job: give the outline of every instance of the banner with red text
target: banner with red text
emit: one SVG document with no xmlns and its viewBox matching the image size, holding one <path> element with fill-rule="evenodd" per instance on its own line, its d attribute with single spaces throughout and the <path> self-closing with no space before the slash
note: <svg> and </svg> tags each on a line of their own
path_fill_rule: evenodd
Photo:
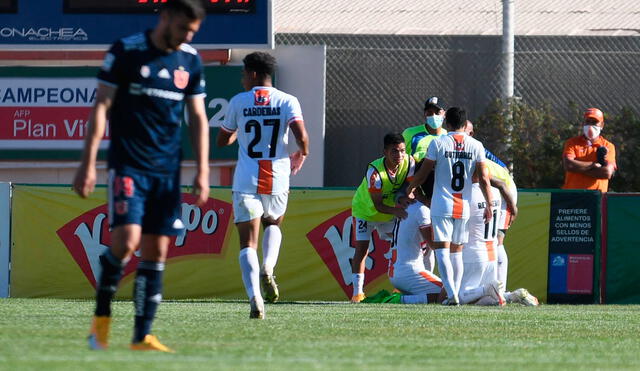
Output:
<svg viewBox="0 0 640 371">
<path fill-rule="evenodd" d="M 99 270 L 98 256 L 111 242 L 107 223 L 106 188 L 99 188 L 89 199 L 80 199 L 66 186 L 42 186 L 16 185 L 13 191 L 12 212 L 12 251 L 11 296 L 19 297 L 93 298 Z M 275 271 L 283 300 L 347 300 L 352 294 L 351 261 L 354 251 L 352 218 L 350 208 L 353 190 L 295 189 L 290 192 L 287 212 L 282 226 L 283 238 L 279 261 Z M 233 221 L 230 189 L 214 188 L 206 205 L 198 207 L 193 204 L 194 198 L 184 190 L 182 208 L 182 219 L 186 227 L 185 234 L 172 239 L 164 281 L 164 298 L 190 298 L 213 297 L 243 300 L 245 295 L 238 262 L 239 242 Z M 549 194 L 528 193 L 521 196 L 520 216 L 507 238 L 507 250 L 512 252 L 511 267 L 527 271 L 527 276 L 512 272 L 509 286 L 525 286 L 536 294 L 546 292 L 546 267 L 547 247 L 538 243 L 547 239 Z M 372 294 L 383 288 L 392 289 L 386 275 L 389 245 L 374 235 L 366 263 L 365 292 Z M 128 263 L 118 294 L 120 298 L 130 298 L 137 257 Z"/>
</svg>

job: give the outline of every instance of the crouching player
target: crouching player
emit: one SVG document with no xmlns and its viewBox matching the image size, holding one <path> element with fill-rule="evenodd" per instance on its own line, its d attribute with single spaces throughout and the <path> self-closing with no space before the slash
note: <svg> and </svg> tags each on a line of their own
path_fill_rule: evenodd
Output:
<svg viewBox="0 0 640 371">
<path fill-rule="evenodd" d="M 423 185 L 418 187 L 414 193 L 416 202 L 407 207 L 407 219 L 397 219 L 395 223 L 388 274 L 390 281 L 394 287 L 402 293 L 399 302 L 406 304 L 423 304 L 443 301 L 446 294 L 441 279 L 425 268 L 423 260 L 423 248 L 427 245 L 432 243 L 431 219 L 429 206 L 433 185 L 433 172 L 427 179 Z"/>
</svg>

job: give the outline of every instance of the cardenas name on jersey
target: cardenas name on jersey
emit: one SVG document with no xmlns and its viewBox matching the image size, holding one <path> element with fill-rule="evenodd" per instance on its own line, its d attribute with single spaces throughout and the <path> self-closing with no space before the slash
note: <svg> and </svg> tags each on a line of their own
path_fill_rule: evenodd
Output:
<svg viewBox="0 0 640 371">
<path fill-rule="evenodd" d="M 473 159 L 472 153 L 471 152 L 457 151 L 445 151 L 445 155 L 444 153 L 445 158 L 464 159 Z"/>
<path fill-rule="evenodd" d="M 276 116 L 280 115 L 280 107 L 249 107 L 243 109 L 243 116 L 247 117 L 248 116 Z"/>
</svg>

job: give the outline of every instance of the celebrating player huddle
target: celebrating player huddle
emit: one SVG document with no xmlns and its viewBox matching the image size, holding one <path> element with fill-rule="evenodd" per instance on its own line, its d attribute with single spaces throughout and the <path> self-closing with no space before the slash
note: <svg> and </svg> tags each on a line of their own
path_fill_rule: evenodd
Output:
<svg viewBox="0 0 640 371">
<path fill-rule="evenodd" d="M 505 305 L 508 301 L 533 306 L 538 304 L 537 300 L 525 288 L 505 293 L 507 259 L 503 247 L 502 269 L 499 275 L 498 263 L 500 254 L 498 239 L 499 231 L 503 233 L 509 226 L 517 212 L 515 204 L 515 185 L 507 170 L 486 158 L 483 144 L 472 137 L 472 126 L 466 118 L 466 112 L 458 107 L 453 107 L 446 111 L 444 121 L 449 132 L 443 132 L 430 140 L 426 153 L 416 153 L 415 158 L 419 160 L 424 157 L 413 177 L 409 179 L 405 194 L 417 201 L 406 208 L 406 214 L 395 213 L 391 250 L 388 275 L 397 292 L 388 296 L 385 291 L 371 298 L 355 297 L 351 301 L 360 302 L 428 303 L 437 302 L 446 305 L 474 304 L 479 305 Z M 440 277 L 433 273 L 432 264 L 424 264 L 432 249 L 435 254 Z M 395 199 L 402 199 L 399 190 Z"/>
</svg>

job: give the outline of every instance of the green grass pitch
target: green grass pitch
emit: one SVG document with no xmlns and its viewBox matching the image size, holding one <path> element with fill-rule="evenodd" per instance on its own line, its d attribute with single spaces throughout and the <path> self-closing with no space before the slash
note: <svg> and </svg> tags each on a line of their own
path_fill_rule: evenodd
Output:
<svg viewBox="0 0 640 371">
<path fill-rule="evenodd" d="M 246 302 L 212 300 L 166 301 L 160 306 L 153 331 L 162 342 L 176 350 L 176 354 L 129 351 L 128 346 L 131 337 L 133 306 L 129 301 L 114 302 L 110 349 L 101 352 L 89 351 L 85 341 L 94 302 L 51 299 L 0 299 L 0 370 L 143 370 L 168 369 L 193 370 L 380 370 L 438 369 L 463 370 L 547 370 L 640 369 L 640 305 L 582 306 L 544 305 L 533 309 L 512 304 L 504 308 L 448 307 L 436 305 L 353 304 L 337 302 L 301 302 L 267 305 L 267 317 L 264 321 L 248 319 L 249 307 Z"/>
</svg>

